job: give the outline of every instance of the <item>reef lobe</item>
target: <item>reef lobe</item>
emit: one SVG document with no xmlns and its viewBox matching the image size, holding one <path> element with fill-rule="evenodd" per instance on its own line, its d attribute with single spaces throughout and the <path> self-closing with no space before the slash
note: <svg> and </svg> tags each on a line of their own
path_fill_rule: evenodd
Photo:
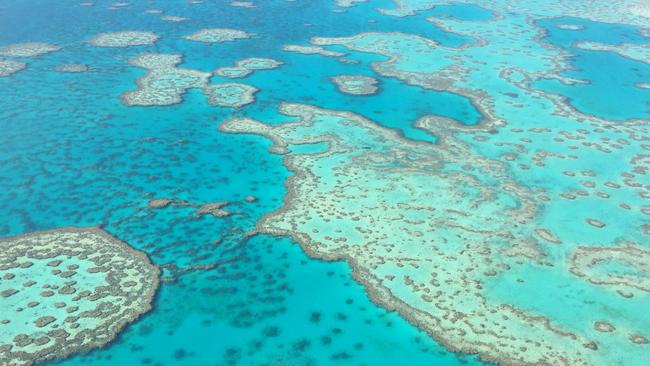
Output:
<svg viewBox="0 0 650 366">
<path fill-rule="evenodd" d="M 0 324 L 0 364 L 11 366 L 18 365 L 27 365 L 53 359 L 59 359 L 105 345 L 113 339 L 123 327 L 151 309 L 151 302 L 158 286 L 159 270 L 149 260 L 146 255 L 130 247 L 97 227 L 80 228 L 70 227 L 0 239 L 0 291 L 3 295 L 3 308 L 11 310 L 2 316 L 8 318 Z M 20 319 L 34 319 L 23 325 Z M 50 269 L 60 267 L 68 270 Z M 21 296 L 10 296 L 17 293 Z"/>
</svg>

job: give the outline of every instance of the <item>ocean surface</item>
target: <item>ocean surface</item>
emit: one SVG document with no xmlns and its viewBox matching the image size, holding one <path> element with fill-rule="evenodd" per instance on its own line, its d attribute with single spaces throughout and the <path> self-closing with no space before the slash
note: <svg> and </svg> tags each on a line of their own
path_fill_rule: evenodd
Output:
<svg viewBox="0 0 650 366">
<path fill-rule="evenodd" d="M 252 4 L 215 0 L 91 1 L 0 1 L 0 46 L 42 41 L 62 48 L 36 57 L 14 57 L 28 66 L 0 80 L 0 237 L 71 226 L 97 226 L 145 254 L 161 269 L 161 282 L 150 311 L 126 327 L 106 346 L 46 363 L 60 365 L 438 365 L 527 364 L 570 353 L 564 360 L 586 360 L 584 364 L 643 365 L 650 348 L 643 340 L 650 338 L 650 123 L 650 71 L 650 59 L 575 47 L 579 42 L 650 47 L 649 28 L 593 12 L 584 0 L 572 12 L 540 1 L 452 2 L 371 0 L 344 6 L 333 0 L 257 0 Z M 183 55 L 179 67 L 209 73 L 251 57 L 270 58 L 283 64 L 236 80 L 212 74 L 209 84 L 237 82 L 258 88 L 254 102 L 238 108 L 211 106 L 200 88 L 189 88 L 179 103 L 162 106 L 127 106 L 122 98 L 148 71 L 128 62 L 143 53 Z M 327 136 L 337 136 L 352 151 L 375 151 L 396 161 L 367 160 L 375 173 L 345 181 L 351 196 L 337 201 L 336 174 L 317 174 L 355 155 L 318 160 L 334 144 Z M 277 112 L 284 102 L 355 114 L 379 127 L 361 131 L 326 115 L 308 131 L 283 129 L 305 115 Z M 375 215 L 354 221 L 334 208 L 331 215 L 349 243 L 332 251 L 326 227 L 315 219 L 330 213 L 298 209 L 312 203 Z M 99 48 L 87 42 L 100 33 L 146 30 L 161 37 L 154 44 Z M 366 248 L 354 249 L 354 225 L 382 231 L 376 242 L 389 241 L 401 259 Z M 330 79 L 340 74 L 376 78 L 378 91 L 367 95 L 345 94 Z M 207 28 L 232 28 L 254 34 L 247 38 L 215 43 L 195 42 L 182 37 Z M 493 258 L 446 261 L 450 275 L 429 276 L 437 258 L 484 250 L 471 245 L 481 242 L 494 249 Z M 579 248 L 623 248 L 630 247 L 593 261 L 580 277 L 571 259 Z M 263 121 L 271 132 L 230 133 L 218 127 L 232 119 Z M 429 218 L 415 203 L 465 213 L 462 219 Z M 227 200 L 230 216 L 197 215 L 196 206 Z M 346 55 L 336 57 L 285 51 L 284 45 L 318 46 Z M 368 193 L 353 186 L 386 192 L 386 206 L 370 207 L 357 198 Z M 534 249 L 506 251 L 505 245 L 521 238 L 539 241 Z M 392 306 L 365 275 L 382 280 L 391 298 L 406 304 Z M 429 115 L 449 124 L 439 128 L 423 128 L 414 122 Z M 553 352 L 534 351 L 528 338 L 548 339 Z M 287 139 L 288 154 L 274 154 L 271 136 Z M 496 317 L 516 317 L 509 307 L 527 315 L 521 324 L 499 323 Z M 443 306 L 421 300 L 438 291 L 457 319 Z M 593 329 L 596 320 L 615 324 L 617 331 L 607 334 Z M 85 72 L 59 72 L 57 65 L 87 64 Z M 563 332 L 575 335 L 577 352 L 558 337 Z M 454 245 L 438 253 L 427 246 L 440 240 Z M 286 218 L 263 220 L 290 203 Z M 173 199 L 166 208 L 151 208 L 151 199 Z M 463 317 L 483 322 L 459 331 Z M 304 175 L 322 177 L 323 182 L 300 183 Z M 562 244 L 545 242 L 543 227 Z M 408 312 L 433 315 L 436 320 L 423 321 Z M 469 293 L 481 291 L 481 310 Z M 427 169 L 417 180 L 407 176 L 417 169 Z M 399 170 L 401 161 L 425 161 Z M 468 187 L 466 194 L 448 192 L 459 185 Z M 476 281 L 463 265 L 482 272 Z M 421 231 L 421 221 L 442 231 Z M 431 258 L 409 266 L 408 258 Z M 455 178 L 470 170 L 477 178 Z M 581 347 L 593 340 L 599 351 Z M 448 153 L 456 160 L 434 162 Z M 504 338 L 502 346 L 484 333 Z M 405 179 L 388 181 L 398 170 Z M 168 21 L 163 16 L 184 17 L 184 21 Z M 435 51 L 421 46 L 426 38 Z M 448 143 L 451 135 L 463 148 Z"/>
</svg>

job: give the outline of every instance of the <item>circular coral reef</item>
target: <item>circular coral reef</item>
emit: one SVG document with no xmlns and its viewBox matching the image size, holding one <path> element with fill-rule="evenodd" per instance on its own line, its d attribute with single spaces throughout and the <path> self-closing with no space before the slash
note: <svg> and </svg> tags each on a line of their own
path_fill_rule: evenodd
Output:
<svg viewBox="0 0 650 366">
<path fill-rule="evenodd" d="M 68 228 L 30 233 L 0 240 L 0 299 L 3 309 L 0 315 L 0 365 L 27 365 L 53 359 L 59 359 L 105 345 L 114 338 L 124 326 L 149 310 L 158 285 L 159 271 L 149 260 L 147 256 L 98 228 Z"/>
</svg>

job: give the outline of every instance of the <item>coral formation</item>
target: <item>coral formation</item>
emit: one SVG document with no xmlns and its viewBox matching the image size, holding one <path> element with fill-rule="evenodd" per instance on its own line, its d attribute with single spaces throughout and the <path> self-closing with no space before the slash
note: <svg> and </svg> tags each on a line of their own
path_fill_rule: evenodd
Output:
<svg viewBox="0 0 650 366">
<path fill-rule="evenodd" d="M 255 93 L 257 93 L 258 89 L 250 85 L 235 83 L 225 83 L 221 84 L 215 84 L 205 87 L 204 92 L 208 97 L 208 103 L 214 106 L 238 108 L 255 101 Z"/>
<path fill-rule="evenodd" d="M 315 46 L 311 45 L 310 46 L 296 45 L 285 45 L 282 49 L 288 52 L 293 52 L 300 53 L 308 55 L 315 55 L 315 54 L 323 56 L 332 57 L 341 57 L 347 55 L 344 53 L 335 51 L 331 51 L 319 46 Z"/>
<path fill-rule="evenodd" d="M 231 78 L 242 78 L 247 76 L 257 70 L 264 70 L 276 68 L 283 64 L 281 62 L 267 58 L 249 58 L 237 61 L 236 65 L 232 67 L 223 67 L 216 70 L 215 74 L 222 77 Z"/>
<path fill-rule="evenodd" d="M 122 31 L 120 32 L 104 33 L 97 35 L 88 41 L 93 46 L 101 47 L 124 48 L 133 46 L 152 45 L 161 38 L 153 32 L 141 31 Z"/>
<path fill-rule="evenodd" d="M 23 62 L 16 61 L 8 59 L 0 59 L 0 77 L 4 77 L 9 76 L 17 72 L 26 68 L 27 64 Z"/>
<path fill-rule="evenodd" d="M 16 44 L 0 47 L 0 56 L 19 58 L 28 58 L 37 57 L 49 53 L 57 51 L 61 49 L 61 47 L 54 45 L 46 43 L 40 42 L 31 42 L 29 43 L 24 43 Z"/>
<path fill-rule="evenodd" d="M 331 78 L 332 82 L 334 82 L 340 92 L 355 95 L 369 95 L 376 94 L 378 90 L 377 84 L 378 84 L 377 79 L 371 77 L 358 75 L 339 75 Z"/>
<path fill-rule="evenodd" d="M 3 309 L 0 326 L 0 363 L 4 365 L 28 365 L 54 359 L 58 359 L 105 345 L 112 340 L 126 324 L 136 319 L 151 308 L 151 302 L 158 285 L 159 269 L 151 264 L 146 255 L 137 251 L 97 227 L 89 228 L 66 228 L 30 233 L 14 237 L 0 239 L 0 291 Z"/>
<path fill-rule="evenodd" d="M 56 66 L 55 70 L 59 72 L 70 73 L 81 73 L 86 72 L 90 69 L 87 65 L 83 64 L 63 64 Z"/>
<path fill-rule="evenodd" d="M 128 92 L 122 95 L 122 99 L 123 103 L 129 106 L 159 106 L 176 104 L 182 102 L 182 96 L 188 89 L 195 88 L 203 89 L 206 86 L 211 74 L 196 70 L 181 68 L 176 67 L 182 62 L 182 55 L 166 54 L 143 54 L 129 61 L 135 66 L 147 69 L 148 71 L 147 75 L 137 80 L 138 90 Z"/>
<path fill-rule="evenodd" d="M 219 43 L 249 38 L 254 35 L 243 31 L 234 29 L 224 28 L 206 28 L 198 31 L 192 34 L 183 37 L 188 40 L 201 42 L 208 43 Z"/>
</svg>

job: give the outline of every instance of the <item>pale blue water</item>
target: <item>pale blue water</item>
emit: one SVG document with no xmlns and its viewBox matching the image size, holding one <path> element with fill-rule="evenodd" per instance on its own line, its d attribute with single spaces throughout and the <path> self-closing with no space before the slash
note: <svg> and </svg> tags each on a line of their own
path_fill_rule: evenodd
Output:
<svg viewBox="0 0 650 366">
<path fill-rule="evenodd" d="M 200 91 L 190 91 L 182 104 L 166 107 L 125 108 L 118 95 L 135 87 L 134 80 L 145 72 L 126 63 L 127 59 L 144 52 L 182 53 L 186 57 L 183 66 L 210 71 L 246 57 L 271 57 L 287 63 L 279 69 L 256 73 L 245 81 L 261 89 L 258 102 L 237 113 L 263 118 L 282 101 L 310 101 L 321 106 L 360 112 L 415 139 L 435 141 L 434 137 L 409 125 L 417 117 L 431 112 L 445 115 L 473 125 L 481 118 L 465 97 L 424 90 L 379 77 L 382 92 L 375 96 L 359 97 L 340 94 L 326 79 L 340 73 L 373 75 L 364 64 L 378 59 L 361 53 L 348 56 L 362 62 L 358 65 L 280 51 L 282 44 L 304 44 L 307 36 L 349 34 L 369 27 L 357 21 L 360 14 L 377 18 L 376 29 L 397 29 L 396 20 L 360 7 L 331 24 L 332 4 L 293 4 L 282 1 L 262 2 L 253 12 L 216 3 L 191 6 L 182 2 L 155 4 L 134 3 L 127 9 L 114 12 L 104 10 L 108 3 L 85 9 L 73 1 L 0 2 L 0 45 L 40 40 L 66 46 L 62 51 L 30 61 L 29 69 L 0 80 L 0 203 L 0 236 L 66 226 L 102 225 L 107 231 L 148 254 L 154 263 L 163 266 L 163 277 L 176 276 L 176 281 L 162 284 L 152 311 L 127 329 L 110 346 L 60 363 L 64 365 L 99 364 L 211 365 L 216 364 L 347 364 L 362 365 L 383 364 L 444 365 L 477 364 L 476 360 L 451 353 L 402 318 L 373 304 L 361 286 L 352 280 L 350 268 L 344 263 L 326 263 L 308 258 L 291 240 L 262 236 L 246 241 L 243 235 L 262 215 L 280 207 L 287 173 L 279 156 L 267 154 L 268 142 L 255 136 L 221 134 L 215 127 L 234 111 L 209 107 Z M 156 46 L 124 49 L 101 49 L 83 43 L 99 32 L 146 28 L 163 36 Z M 259 33 L 259 39 L 222 44 L 217 48 L 178 39 L 196 29 L 217 24 Z M 146 207 L 149 198 L 179 198 L 196 204 L 229 200 L 228 210 L 242 212 L 224 219 L 194 215 L 194 208 L 180 207 L 152 210 Z M 448 45 L 459 45 L 465 40 L 414 20 L 406 31 L 424 34 Z M 64 63 L 86 63 L 93 71 L 82 74 L 55 73 L 53 66 Z M 142 13 L 149 8 L 163 9 L 166 14 L 193 18 L 191 22 L 174 24 L 160 21 L 158 15 Z M 190 266 L 219 263 L 213 270 L 189 270 Z M 309 20 L 315 25 L 298 35 L 293 30 Z M 258 197 L 254 204 L 243 201 L 248 194 Z"/>
<path fill-rule="evenodd" d="M 650 107 L 647 102 L 650 97 L 650 90 L 634 87 L 636 83 L 647 82 L 647 78 L 650 73 L 650 65 L 639 61 L 629 59 L 614 53 L 584 50 L 572 47 L 577 41 L 589 41 L 615 45 L 623 43 L 640 44 L 647 43 L 648 39 L 640 34 L 637 27 L 621 24 L 600 23 L 583 19 L 562 17 L 548 20 L 539 20 L 538 24 L 548 32 L 546 41 L 561 47 L 572 54 L 571 62 L 573 69 L 563 73 L 567 76 L 588 81 L 590 83 L 568 86 L 553 80 L 543 80 L 536 82 L 532 86 L 568 97 L 572 105 L 581 112 L 612 120 L 639 119 L 646 119 L 650 117 Z M 580 31 L 563 30 L 556 27 L 557 24 L 576 24 L 585 27 Z"/>
</svg>

